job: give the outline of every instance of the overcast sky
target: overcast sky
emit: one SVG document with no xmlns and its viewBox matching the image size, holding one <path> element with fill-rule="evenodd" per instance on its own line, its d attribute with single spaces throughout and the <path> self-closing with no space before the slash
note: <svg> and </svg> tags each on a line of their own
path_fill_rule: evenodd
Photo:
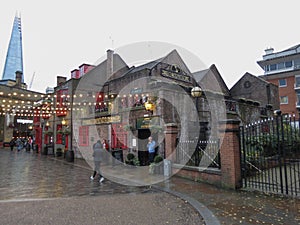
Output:
<svg viewBox="0 0 300 225">
<path fill-rule="evenodd" d="M 136 42 L 149 41 L 165 42 L 179 46 L 193 53 L 208 67 L 212 64 L 216 65 L 229 89 L 246 71 L 259 76 L 264 73 L 256 62 L 261 59 L 266 47 L 273 47 L 277 52 L 300 43 L 298 23 L 299 19 L 299 2 L 290 0 L 283 1 L 255 0 L 248 1 L 234 0 L 185 1 L 157 0 L 146 1 L 138 0 L 121 0 L 107 1 L 95 0 L 75 1 L 53 0 L 49 1 L 31 0 L 10 0 L 0 2 L 0 72 L 2 76 L 5 59 L 14 17 L 17 11 L 21 13 L 22 23 L 24 68 L 25 82 L 29 84 L 34 73 L 35 77 L 33 81 L 32 90 L 44 92 L 47 86 L 55 86 L 57 74 L 70 77 L 70 71 L 76 68 L 83 63 L 95 64 L 105 54 L 107 49 L 116 49 Z"/>
</svg>

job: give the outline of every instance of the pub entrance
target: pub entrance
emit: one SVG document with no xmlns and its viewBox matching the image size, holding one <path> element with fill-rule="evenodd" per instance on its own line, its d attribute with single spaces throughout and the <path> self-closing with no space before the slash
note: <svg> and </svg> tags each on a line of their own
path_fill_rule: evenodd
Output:
<svg viewBox="0 0 300 225">
<path fill-rule="evenodd" d="M 148 159 L 148 152 L 147 147 L 148 139 L 151 135 L 151 133 L 150 129 L 138 129 L 138 157 L 141 166 L 145 166 L 149 164 Z"/>
</svg>

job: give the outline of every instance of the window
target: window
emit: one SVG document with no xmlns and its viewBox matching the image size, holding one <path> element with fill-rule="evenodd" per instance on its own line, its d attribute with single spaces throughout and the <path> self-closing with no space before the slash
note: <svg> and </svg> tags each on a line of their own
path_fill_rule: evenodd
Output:
<svg viewBox="0 0 300 225">
<path fill-rule="evenodd" d="M 270 65 L 270 71 L 273 71 L 277 69 L 277 64 L 274 64 Z"/>
<path fill-rule="evenodd" d="M 268 72 L 269 70 L 269 65 L 266 65 L 265 68 L 265 72 Z"/>
<path fill-rule="evenodd" d="M 62 90 L 58 90 L 57 93 L 56 104 L 56 108 L 59 110 L 56 110 L 56 114 L 58 117 L 63 116 L 65 116 L 67 113 L 66 109 L 67 105 L 67 101 L 68 101 L 67 97 L 68 93 L 68 89 L 60 89 Z"/>
<path fill-rule="evenodd" d="M 285 62 L 285 67 L 288 68 L 292 67 L 292 61 L 289 61 Z"/>
<path fill-rule="evenodd" d="M 285 67 L 285 63 L 283 62 L 279 63 L 278 63 L 277 67 L 280 71 L 280 69 L 284 69 Z"/>
<path fill-rule="evenodd" d="M 62 129 L 62 125 L 61 124 L 57 124 L 57 129 L 56 127 L 57 132 L 56 137 L 56 144 L 63 144 L 62 137 L 63 136 L 60 132 Z"/>
<path fill-rule="evenodd" d="M 296 75 L 295 78 L 295 88 L 299 88 L 300 86 L 300 75 Z"/>
<path fill-rule="evenodd" d="M 279 81 L 279 87 L 286 87 L 287 86 L 287 82 L 286 79 L 279 79 L 278 83 Z"/>
<path fill-rule="evenodd" d="M 79 146 L 88 146 L 89 144 L 89 127 L 87 126 L 82 126 L 80 127 L 79 128 Z"/>
<path fill-rule="evenodd" d="M 104 92 L 101 92 L 97 93 L 97 95 L 95 108 L 95 112 L 100 112 L 107 111 L 106 108 L 104 101 Z"/>
<path fill-rule="evenodd" d="M 288 96 L 280 96 L 280 104 L 288 104 Z"/>
<path fill-rule="evenodd" d="M 297 102 L 296 106 L 299 107 L 300 105 L 300 93 L 297 93 Z"/>
</svg>

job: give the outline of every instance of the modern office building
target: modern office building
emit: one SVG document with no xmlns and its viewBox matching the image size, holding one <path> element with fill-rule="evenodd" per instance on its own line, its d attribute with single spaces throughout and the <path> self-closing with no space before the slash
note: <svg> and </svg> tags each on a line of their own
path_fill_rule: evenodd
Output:
<svg viewBox="0 0 300 225">
<path fill-rule="evenodd" d="M 23 68 L 23 60 L 22 39 L 21 20 L 20 16 L 16 15 L 14 19 L 10 40 L 7 52 L 6 59 L 3 72 L 1 84 L 7 84 L 15 80 L 15 77 L 16 71 L 20 71 L 20 72 L 24 73 Z M 24 75 L 22 77 L 22 81 L 20 82 L 24 83 Z"/>
<path fill-rule="evenodd" d="M 279 88 L 279 92 L 280 110 L 285 114 L 294 114 L 298 117 L 298 110 L 300 110 L 300 44 L 289 48 L 282 51 L 275 52 L 273 48 L 265 49 L 265 55 L 263 55 L 263 59 L 257 62 L 264 71 L 264 75 L 260 77 L 278 86 Z"/>
</svg>

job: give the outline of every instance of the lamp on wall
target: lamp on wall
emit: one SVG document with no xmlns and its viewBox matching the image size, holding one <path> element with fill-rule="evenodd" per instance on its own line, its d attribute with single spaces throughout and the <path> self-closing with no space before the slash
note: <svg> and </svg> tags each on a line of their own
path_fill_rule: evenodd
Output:
<svg viewBox="0 0 300 225">
<path fill-rule="evenodd" d="M 152 102 L 148 101 L 147 102 L 146 101 L 144 105 L 146 110 L 149 111 L 153 111 L 155 107 L 155 106 Z"/>
<path fill-rule="evenodd" d="M 192 97 L 194 97 L 196 100 L 196 106 L 197 112 L 199 111 L 198 106 L 198 98 L 201 97 L 202 93 L 202 89 L 200 87 L 196 86 L 191 89 L 191 93 Z"/>
<path fill-rule="evenodd" d="M 63 121 L 62 119 L 61 123 L 64 127 L 67 123 L 67 122 L 63 117 Z"/>
<path fill-rule="evenodd" d="M 202 89 L 200 87 L 196 86 L 197 87 L 192 88 L 191 93 L 192 97 L 195 97 L 196 98 L 201 96 L 202 94 Z"/>
</svg>

